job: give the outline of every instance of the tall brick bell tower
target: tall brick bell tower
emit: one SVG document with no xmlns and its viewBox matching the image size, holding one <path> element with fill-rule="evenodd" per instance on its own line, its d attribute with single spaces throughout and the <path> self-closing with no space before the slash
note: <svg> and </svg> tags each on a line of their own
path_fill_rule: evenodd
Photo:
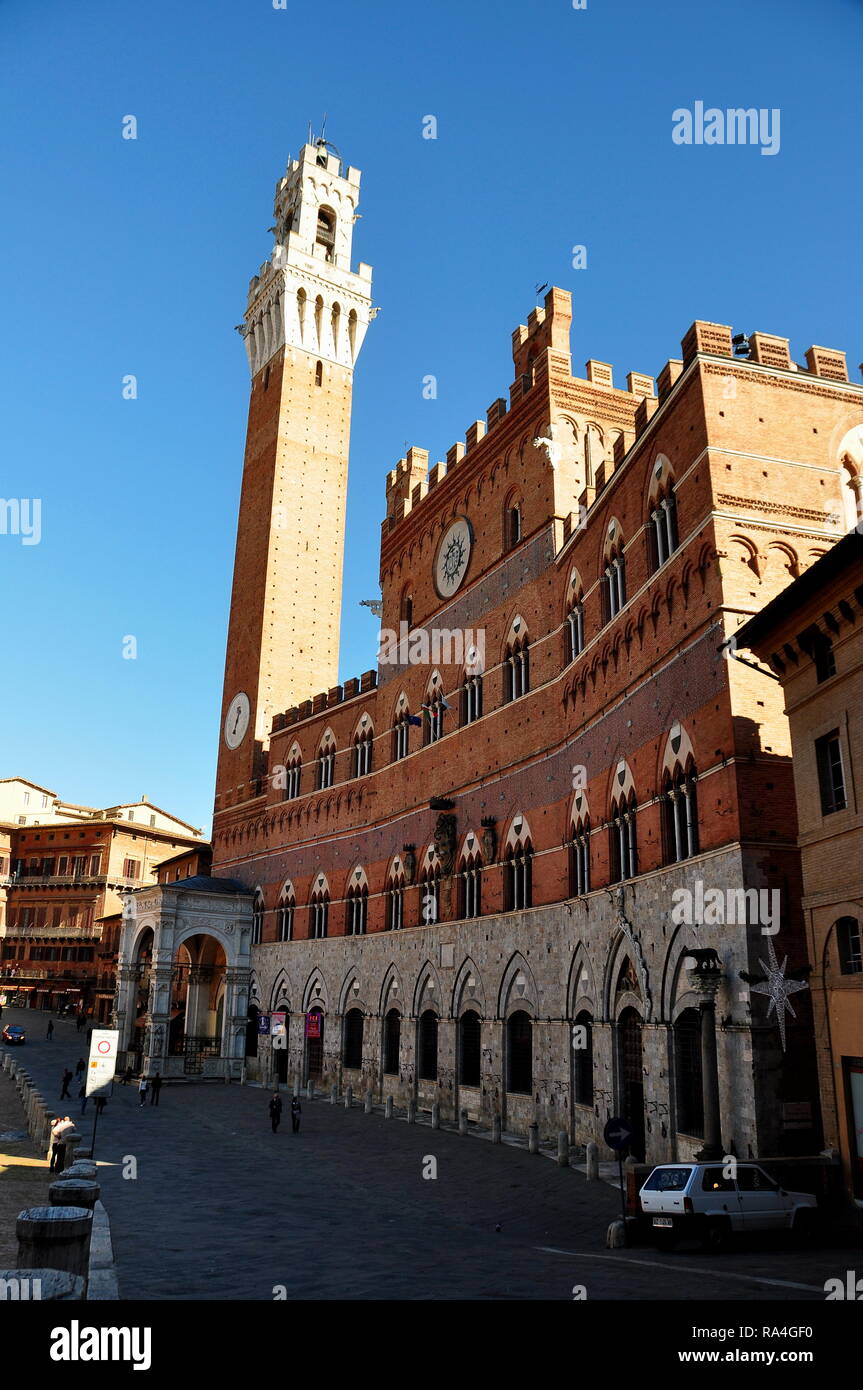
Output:
<svg viewBox="0 0 863 1390">
<path fill-rule="evenodd" d="M 252 380 L 226 656 L 215 812 L 253 797 L 265 765 L 272 715 L 337 683 L 344 538 L 353 370 L 371 316 L 371 267 L 361 263 L 356 273 L 351 270 L 352 235 L 359 195 L 360 171 L 350 167 L 342 174 L 341 159 L 323 139 L 305 146 L 275 187 L 274 252 L 249 285 L 248 303 L 242 327 Z"/>
</svg>

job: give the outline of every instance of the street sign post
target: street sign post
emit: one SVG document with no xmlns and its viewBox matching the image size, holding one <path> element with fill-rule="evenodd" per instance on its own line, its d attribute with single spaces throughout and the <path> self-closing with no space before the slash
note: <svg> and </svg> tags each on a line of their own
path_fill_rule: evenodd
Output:
<svg viewBox="0 0 863 1390">
<path fill-rule="evenodd" d="M 618 1117 L 612 1117 L 607 1122 L 604 1128 L 604 1138 L 607 1145 L 617 1152 L 621 1197 L 622 1217 L 625 1234 L 626 1228 L 626 1198 L 623 1173 L 623 1151 L 627 1149 L 633 1136 L 633 1131 L 626 1121 Z"/>
<path fill-rule="evenodd" d="M 112 1094 L 118 1051 L 119 1031 L 111 1029 L 94 1029 L 92 1033 L 85 1086 L 85 1096 L 105 1099 Z M 91 1157 L 95 1157 L 95 1145 L 100 1106 L 96 1102 L 91 1147 Z"/>
</svg>

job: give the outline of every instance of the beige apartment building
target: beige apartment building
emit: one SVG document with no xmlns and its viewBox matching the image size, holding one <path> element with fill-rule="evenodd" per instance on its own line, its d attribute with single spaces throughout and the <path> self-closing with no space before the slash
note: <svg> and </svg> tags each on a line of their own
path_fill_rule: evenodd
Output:
<svg viewBox="0 0 863 1390">
<path fill-rule="evenodd" d="M 863 1210 L 863 803 L 863 535 L 855 528 L 736 633 L 738 648 L 749 648 L 769 666 L 782 684 L 790 727 L 804 888 L 803 907 L 812 971 L 810 975 L 825 1142 L 840 1151 L 849 1194 Z"/>
</svg>

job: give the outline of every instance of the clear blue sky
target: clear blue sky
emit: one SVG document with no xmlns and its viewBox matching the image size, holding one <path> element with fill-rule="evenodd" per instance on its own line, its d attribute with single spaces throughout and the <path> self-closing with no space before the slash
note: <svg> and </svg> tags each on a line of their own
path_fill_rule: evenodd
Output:
<svg viewBox="0 0 863 1390">
<path fill-rule="evenodd" d="M 41 544 L 0 534 L 0 575 L 5 635 L 0 692 L 0 775 L 24 774 L 75 800 L 106 805 L 141 794 L 209 829 L 226 627 L 249 383 L 239 324 L 249 278 L 269 253 L 273 183 L 325 110 L 328 135 L 364 178 L 354 257 L 372 263 L 380 314 L 369 330 L 355 379 L 342 647 L 343 678 L 374 666 L 377 623 L 357 601 L 377 595 L 377 537 L 386 475 L 409 441 L 439 457 L 511 382 L 510 334 L 534 304 L 534 286 L 547 280 L 574 291 L 574 369 L 591 356 L 614 363 L 619 384 L 630 369 L 656 374 L 695 317 L 788 336 L 797 360 L 811 343 L 847 349 L 854 380 L 863 354 L 860 307 L 860 63 L 863 5 L 845 0 L 728 0 L 710 7 L 687 0 L 592 0 L 579 12 L 566 0 L 465 0 L 299 3 L 276 11 L 269 0 L 148 0 L 145 4 L 3 0 L 0 27 L 5 72 L 0 97 L 3 167 L 2 497 L 42 499 Z M 781 108 L 781 151 L 772 158 L 751 147 L 676 146 L 671 139 L 673 109 L 705 105 Z M 588 246 L 588 269 L 571 269 L 572 245 Z M 138 400 L 121 399 L 124 374 L 138 376 Z M 423 115 L 438 118 L 438 140 L 421 139 Z M 138 118 L 138 141 L 120 139 L 126 114 Z M 438 376 L 438 399 L 422 399 L 422 377 Z M 122 639 L 137 638 L 138 659 L 123 660 Z"/>
</svg>

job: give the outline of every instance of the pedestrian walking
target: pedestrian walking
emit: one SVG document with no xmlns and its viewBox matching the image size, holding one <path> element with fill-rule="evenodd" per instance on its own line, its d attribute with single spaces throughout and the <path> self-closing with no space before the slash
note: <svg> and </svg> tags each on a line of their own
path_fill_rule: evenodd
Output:
<svg viewBox="0 0 863 1390">
<path fill-rule="evenodd" d="M 71 1069 L 66 1068 L 63 1074 L 60 1098 L 69 1098 L 69 1084 L 73 1078 L 73 1074 Z"/>
<path fill-rule="evenodd" d="M 76 1032 L 80 1033 L 82 1027 L 84 1022 L 84 1018 L 82 1014 L 78 1014 L 76 1018 Z"/>
<path fill-rule="evenodd" d="M 123 1073 L 122 1082 L 125 1086 L 131 1082 L 133 1073 L 131 1065 L 128 1065 Z"/>
<path fill-rule="evenodd" d="M 105 1109 L 107 1102 L 107 1098 L 101 1095 L 100 1095 L 95 1098 L 95 1106 L 98 1117 L 101 1117 Z"/>
<path fill-rule="evenodd" d="M 53 1041 L 54 1027 L 53 1020 L 49 1020 L 47 1027 L 46 1038 L 49 1041 Z"/>
<path fill-rule="evenodd" d="M 146 1076 L 142 1075 L 140 1079 L 138 1087 L 139 1099 L 139 1106 L 144 1106 L 146 1102 L 148 1087 L 148 1081 Z"/>
<path fill-rule="evenodd" d="M 86 1091 L 86 1084 L 82 1084 L 78 1094 L 81 1102 L 80 1112 L 82 1116 L 85 1112 L 88 1098 Z"/>
<path fill-rule="evenodd" d="M 152 1079 L 150 1106 L 159 1106 L 159 1101 L 160 1093 L 162 1086 L 162 1079 L 158 1071 Z"/>
<path fill-rule="evenodd" d="M 276 1134 L 281 1120 L 282 1108 L 282 1100 L 278 1093 L 274 1093 L 269 1103 L 269 1110 L 273 1133 Z"/>
<path fill-rule="evenodd" d="M 300 1128 L 301 1110 L 300 1098 L 296 1095 L 292 1097 L 291 1106 L 291 1111 L 292 1133 L 298 1133 Z"/>
<path fill-rule="evenodd" d="M 85 1069 L 85 1061 L 83 1057 L 79 1057 L 76 1067 L 76 1077 L 82 1075 Z"/>
</svg>

